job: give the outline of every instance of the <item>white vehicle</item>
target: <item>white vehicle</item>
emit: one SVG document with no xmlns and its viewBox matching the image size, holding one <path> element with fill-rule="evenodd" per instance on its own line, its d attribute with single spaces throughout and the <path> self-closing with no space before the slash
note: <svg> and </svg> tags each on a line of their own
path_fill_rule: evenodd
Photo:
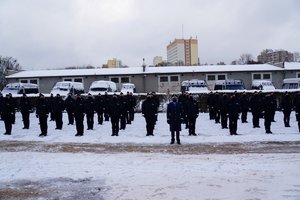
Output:
<svg viewBox="0 0 300 200">
<path fill-rule="evenodd" d="M 39 89 L 37 84 L 25 83 L 9 83 L 3 88 L 2 93 L 4 95 L 11 93 L 12 94 L 35 94 L 39 93 Z"/>
<path fill-rule="evenodd" d="M 237 79 L 235 80 L 222 80 L 216 81 L 215 85 L 214 90 L 245 90 L 244 84 L 242 80 Z"/>
<path fill-rule="evenodd" d="M 300 78 L 286 78 L 288 79 L 284 79 L 283 82 L 282 89 L 300 89 Z"/>
<path fill-rule="evenodd" d="M 131 93 L 135 93 L 135 85 L 131 83 L 123 83 L 122 86 L 121 91 L 123 94 L 127 94 L 127 92 Z"/>
<path fill-rule="evenodd" d="M 78 82 L 64 81 L 62 82 L 57 82 L 52 89 L 50 93 L 54 95 L 54 96 L 58 94 L 62 96 L 66 96 L 70 93 L 75 95 L 76 94 L 80 94 L 84 93 L 84 88 L 83 83 Z"/>
<path fill-rule="evenodd" d="M 181 91 L 183 92 L 196 93 L 200 93 L 204 91 L 208 92 L 208 88 L 206 82 L 203 80 L 193 79 L 191 80 L 187 80 L 182 82 L 181 87 Z"/>
<path fill-rule="evenodd" d="M 267 80 L 253 80 L 252 83 L 252 89 L 257 90 L 275 90 L 275 88 L 272 82 Z"/>
<path fill-rule="evenodd" d="M 117 88 L 116 83 L 112 82 L 113 81 L 109 81 L 99 80 L 101 81 L 96 81 L 92 82 L 92 84 L 90 86 L 88 94 L 89 93 L 93 95 L 96 95 L 100 93 L 102 94 L 106 92 L 116 92 L 117 90 Z"/>
</svg>

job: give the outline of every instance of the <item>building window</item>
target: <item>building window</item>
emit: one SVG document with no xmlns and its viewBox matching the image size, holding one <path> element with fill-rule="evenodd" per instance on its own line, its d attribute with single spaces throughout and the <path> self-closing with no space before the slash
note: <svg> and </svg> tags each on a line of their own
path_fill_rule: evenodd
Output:
<svg viewBox="0 0 300 200">
<path fill-rule="evenodd" d="M 225 80 L 227 79 L 227 74 L 207 74 L 206 76 L 206 80 L 209 81 Z"/>
<path fill-rule="evenodd" d="M 297 73 L 296 77 L 299 78 L 300 78 L 300 73 Z"/>
<path fill-rule="evenodd" d="M 20 79 L 20 81 L 18 82 L 23 83 L 27 83 L 38 84 L 38 79 Z"/>
<path fill-rule="evenodd" d="M 271 73 L 253 73 L 252 76 L 252 80 L 270 80 L 271 82 L 272 78 Z"/>
<path fill-rule="evenodd" d="M 168 76 L 161 76 L 160 78 L 160 82 L 168 82 Z"/>
<path fill-rule="evenodd" d="M 63 81 L 77 82 L 83 83 L 83 78 L 79 77 L 69 78 L 70 77 L 66 78 L 63 78 Z"/>
<path fill-rule="evenodd" d="M 170 77 L 171 81 L 172 82 L 178 82 L 179 79 L 178 76 L 172 76 Z"/>
<path fill-rule="evenodd" d="M 118 84 L 119 83 L 130 83 L 131 82 L 130 77 L 131 76 L 125 76 L 123 77 L 110 77 L 109 80 Z"/>
</svg>

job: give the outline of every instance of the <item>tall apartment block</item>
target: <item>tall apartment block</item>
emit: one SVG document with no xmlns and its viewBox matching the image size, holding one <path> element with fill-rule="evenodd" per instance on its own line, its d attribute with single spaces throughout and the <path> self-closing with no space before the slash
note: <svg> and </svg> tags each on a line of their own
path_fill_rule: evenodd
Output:
<svg viewBox="0 0 300 200">
<path fill-rule="evenodd" d="M 294 57 L 293 53 L 291 53 L 285 50 L 278 50 L 274 51 L 271 49 L 265 49 L 267 50 L 262 51 L 260 55 L 259 54 L 257 58 L 258 62 L 265 63 L 271 63 L 288 62 L 292 62 L 294 61 Z"/>
<path fill-rule="evenodd" d="M 176 39 L 168 45 L 167 46 L 167 62 L 171 63 L 175 65 L 199 65 L 198 52 L 198 43 L 197 39 L 191 39 Z"/>
</svg>

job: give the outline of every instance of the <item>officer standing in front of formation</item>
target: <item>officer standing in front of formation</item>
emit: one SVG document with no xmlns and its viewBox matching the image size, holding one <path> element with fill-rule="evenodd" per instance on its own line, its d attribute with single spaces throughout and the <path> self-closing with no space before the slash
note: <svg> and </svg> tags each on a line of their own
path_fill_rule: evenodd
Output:
<svg viewBox="0 0 300 200">
<path fill-rule="evenodd" d="M 36 117 L 39 118 L 39 121 L 41 133 L 39 136 L 47 136 L 47 128 L 48 130 L 47 120 L 49 112 L 49 106 L 43 94 L 40 94 L 39 97 L 38 101 L 37 99 L 36 112 Z"/>
<path fill-rule="evenodd" d="M 230 101 L 228 103 L 228 109 L 229 123 L 229 127 L 230 135 L 237 135 L 237 122 L 239 117 L 240 109 L 240 105 L 236 99 L 236 97 L 237 96 L 233 95 L 230 97 Z"/>
<path fill-rule="evenodd" d="M 74 123 L 74 108 L 75 100 L 73 98 L 71 93 L 69 93 L 67 98 L 66 98 L 64 102 L 64 106 L 66 110 L 68 117 L 68 125 L 73 125 Z"/>
<path fill-rule="evenodd" d="M 241 122 L 244 123 L 248 123 L 247 118 L 247 114 L 249 110 L 249 99 L 247 94 L 245 93 L 243 93 L 241 99 L 240 98 L 241 114 Z"/>
<path fill-rule="evenodd" d="M 270 94 L 268 94 L 264 99 L 263 109 L 264 113 L 264 123 L 266 134 L 272 134 L 271 129 L 272 115 L 273 117 L 274 100 L 273 102 L 272 95 Z"/>
<path fill-rule="evenodd" d="M 20 109 L 22 117 L 24 127 L 22 128 L 25 129 L 29 129 L 30 123 L 30 119 L 29 121 L 30 116 L 30 112 L 32 108 L 30 100 L 27 98 L 26 94 L 23 94 L 23 95 L 20 100 Z"/>
<path fill-rule="evenodd" d="M 155 124 L 156 116 L 156 106 L 154 102 L 152 100 L 152 95 L 150 94 L 148 94 L 146 99 L 143 101 L 142 106 L 142 114 L 145 119 L 146 123 L 146 128 L 147 132 L 146 136 L 154 136 L 153 132 Z"/>
<path fill-rule="evenodd" d="M 56 128 L 55 129 L 61 130 L 63 125 L 63 118 L 62 120 L 63 116 L 64 106 L 64 102 L 59 94 L 57 94 L 54 100 L 53 112 L 56 125 Z"/>
<path fill-rule="evenodd" d="M 284 120 L 285 127 L 290 127 L 290 116 L 292 109 L 293 105 L 292 104 L 292 100 L 288 92 L 285 92 L 284 96 L 282 97 L 282 101 L 281 106 L 284 116 L 283 120 Z"/>
<path fill-rule="evenodd" d="M 198 102 L 195 100 L 194 99 L 192 95 L 189 95 L 188 97 L 187 104 L 187 116 L 188 120 L 189 136 L 196 136 L 195 130 L 196 124 L 196 120 L 199 114 L 199 109 Z"/>
<path fill-rule="evenodd" d="M 112 129 L 112 136 L 118 136 L 119 130 L 120 111 L 120 107 L 121 107 L 116 95 L 114 94 L 112 98 L 111 102 L 108 107 L 108 111 L 110 119 L 111 119 Z"/>
<path fill-rule="evenodd" d="M 85 101 L 85 110 L 87 122 L 87 130 L 93 130 L 94 121 L 94 117 L 95 105 L 96 107 L 95 102 L 91 94 L 88 94 L 88 96 L 86 100 Z"/>
<path fill-rule="evenodd" d="M 182 109 L 180 103 L 177 102 L 177 97 L 173 95 L 172 102 L 169 103 L 167 107 L 167 123 L 169 124 L 171 133 L 171 143 L 169 144 L 174 144 L 175 140 L 175 132 L 176 134 L 176 138 L 177 144 L 181 144 L 180 140 L 181 122 L 183 121 L 182 114 Z"/>
<path fill-rule="evenodd" d="M 5 131 L 4 135 L 11 135 L 13 121 L 13 117 L 15 110 L 15 109 L 12 98 L 11 97 L 9 94 L 7 94 L 4 99 L 2 105 L 2 117 L 4 121 L 6 133 Z"/>
<path fill-rule="evenodd" d="M 84 101 L 80 95 L 78 94 L 76 97 L 76 99 L 74 105 L 74 114 L 76 126 L 76 130 L 78 132 L 74 135 L 77 136 L 83 136 L 84 130 L 84 113 L 85 111 L 84 104 L 85 106 Z"/>
</svg>

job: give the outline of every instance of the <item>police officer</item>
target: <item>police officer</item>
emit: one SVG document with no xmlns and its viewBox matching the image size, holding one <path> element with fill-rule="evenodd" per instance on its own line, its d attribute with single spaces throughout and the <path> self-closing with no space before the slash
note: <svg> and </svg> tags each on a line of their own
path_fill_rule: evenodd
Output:
<svg viewBox="0 0 300 200">
<path fill-rule="evenodd" d="M 95 100 L 96 102 L 96 110 L 97 114 L 98 124 L 102 125 L 103 124 L 103 120 L 104 106 L 105 102 L 104 104 L 104 100 L 101 94 L 99 93 Z"/>
<path fill-rule="evenodd" d="M 214 94 L 211 92 L 210 92 L 207 99 L 207 106 L 209 110 L 209 116 L 210 120 L 214 120 L 215 118 L 214 102 Z"/>
<path fill-rule="evenodd" d="M 2 108 L 4 100 L 2 93 L 0 91 L 0 120 L 2 120 Z"/>
<path fill-rule="evenodd" d="M 23 125 L 24 125 L 23 129 L 29 129 L 30 123 L 29 116 L 30 118 L 30 112 L 32 108 L 30 100 L 27 98 L 26 94 L 23 94 L 23 95 L 20 100 L 20 110 L 22 115 Z"/>
<path fill-rule="evenodd" d="M 250 102 L 250 106 L 253 118 L 252 117 L 253 128 L 260 128 L 259 124 L 259 120 L 261 111 L 261 106 L 263 103 L 257 92 L 254 92 L 254 94 L 251 99 Z"/>
<path fill-rule="evenodd" d="M 175 140 L 175 132 L 176 134 L 176 138 L 177 144 L 181 144 L 180 139 L 181 124 L 183 120 L 182 115 L 182 110 L 181 105 L 182 104 L 178 103 L 176 95 L 172 97 L 172 102 L 169 103 L 167 107 L 167 123 L 169 124 L 171 133 L 171 143 L 169 144 L 174 144 Z"/>
<path fill-rule="evenodd" d="M 47 128 L 48 130 L 47 120 L 49 112 L 49 105 L 47 103 L 43 94 L 40 94 L 39 97 L 38 101 L 37 99 L 36 112 L 36 117 L 39 118 L 39 121 L 41 133 L 39 136 L 47 136 Z"/>
<path fill-rule="evenodd" d="M 221 125 L 222 129 L 228 129 L 228 107 L 229 99 L 226 94 L 224 94 L 221 101 L 220 106 L 220 111 L 221 121 Z"/>
<path fill-rule="evenodd" d="M 84 122 L 83 124 L 84 118 L 84 111 L 85 113 L 84 104 L 85 106 L 84 101 L 80 95 L 78 94 L 76 97 L 76 99 L 74 105 L 74 114 L 76 126 L 76 130 L 77 132 L 75 136 L 83 136 L 84 130 Z"/>
<path fill-rule="evenodd" d="M 230 101 L 228 103 L 228 109 L 229 123 L 229 127 L 230 135 L 237 135 L 237 123 L 239 116 L 240 110 L 240 106 L 237 100 L 235 95 L 234 95 L 230 97 Z"/>
<path fill-rule="evenodd" d="M 132 121 L 134 121 L 134 109 L 136 105 L 136 99 L 133 95 L 132 92 L 127 92 L 127 96 L 125 97 L 127 97 L 128 107 L 127 124 L 131 124 Z"/>
<path fill-rule="evenodd" d="M 284 121 L 285 127 L 290 127 L 290 116 L 292 109 L 293 105 L 292 104 L 292 100 L 289 93 L 287 92 L 286 91 L 283 97 L 282 96 L 282 101 L 281 106 L 284 116 Z"/>
<path fill-rule="evenodd" d="M 247 94 L 245 93 L 243 93 L 242 98 L 241 96 L 239 103 L 240 101 L 241 111 L 241 122 L 244 123 L 248 123 L 247 118 L 247 114 L 249 110 L 249 99 Z"/>
<path fill-rule="evenodd" d="M 4 99 L 2 105 L 2 116 L 4 121 L 6 133 L 5 131 L 4 135 L 11 135 L 13 121 L 13 117 L 15 110 L 15 109 L 12 98 L 11 97 L 9 94 L 7 94 Z"/>
<path fill-rule="evenodd" d="M 300 119 L 299 121 L 300 115 L 299 117 L 300 111 L 300 94 L 298 94 L 297 99 L 297 101 L 295 103 L 295 109 L 298 125 L 298 129 L 300 133 Z"/>
<path fill-rule="evenodd" d="M 94 112 L 96 107 L 95 102 L 91 94 L 88 94 L 88 96 L 86 100 L 85 101 L 85 107 L 84 105 L 86 115 L 87 123 L 87 130 L 93 130 L 94 120 Z"/>
<path fill-rule="evenodd" d="M 148 94 L 146 99 L 143 101 L 142 106 L 142 114 L 145 119 L 146 123 L 146 128 L 147 132 L 146 136 L 154 136 L 153 132 L 155 124 L 156 116 L 157 115 L 156 110 L 156 106 L 154 102 L 152 100 L 152 95 L 150 94 Z"/>
<path fill-rule="evenodd" d="M 124 97 L 122 92 L 121 92 L 118 101 L 119 99 L 120 107 L 120 130 L 125 130 L 126 126 L 126 120 L 128 108 L 128 105 L 126 99 Z"/>
<path fill-rule="evenodd" d="M 273 117 L 274 100 L 273 102 L 272 95 L 270 94 L 268 95 L 266 95 L 266 97 L 264 99 L 263 109 L 264 113 L 264 122 L 265 130 L 267 134 L 272 134 L 271 129 L 272 115 Z"/>
<path fill-rule="evenodd" d="M 50 114 L 50 121 L 55 121 L 55 116 L 53 111 L 54 105 L 55 107 L 54 102 L 55 98 L 53 94 L 51 92 L 50 97 L 48 101 L 48 105 Z"/>
<path fill-rule="evenodd" d="M 215 115 L 215 123 L 220 123 L 220 108 L 221 98 L 219 94 L 220 93 L 215 93 L 213 100 L 213 104 Z"/>
<path fill-rule="evenodd" d="M 71 93 L 69 93 L 67 98 L 66 98 L 64 102 L 64 106 L 66 110 L 68 117 L 68 125 L 73 125 L 74 123 L 74 110 L 75 100 L 73 98 Z"/>
<path fill-rule="evenodd" d="M 111 97 L 107 94 L 109 93 L 105 92 L 104 97 L 104 121 L 109 121 L 109 112 Z"/>
<path fill-rule="evenodd" d="M 53 106 L 52 111 L 53 111 L 54 117 L 56 123 L 56 127 L 55 129 L 61 130 L 63 125 L 63 120 L 62 120 L 64 108 L 64 102 L 59 94 L 57 94 L 54 100 L 54 105 L 56 106 Z"/>
<path fill-rule="evenodd" d="M 111 119 L 112 131 L 112 136 L 118 136 L 119 130 L 120 111 L 120 108 L 121 106 L 116 95 L 113 95 L 111 102 L 108 107 L 108 111 L 110 119 Z"/>
<path fill-rule="evenodd" d="M 196 124 L 196 120 L 199 114 L 199 109 L 198 102 L 195 100 L 194 99 L 192 95 L 189 95 L 188 98 L 187 103 L 186 101 L 187 106 L 187 110 L 186 110 L 188 121 L 189 135 L 192 136 L 196 136 L 195 129 Z"/>
</svg>

